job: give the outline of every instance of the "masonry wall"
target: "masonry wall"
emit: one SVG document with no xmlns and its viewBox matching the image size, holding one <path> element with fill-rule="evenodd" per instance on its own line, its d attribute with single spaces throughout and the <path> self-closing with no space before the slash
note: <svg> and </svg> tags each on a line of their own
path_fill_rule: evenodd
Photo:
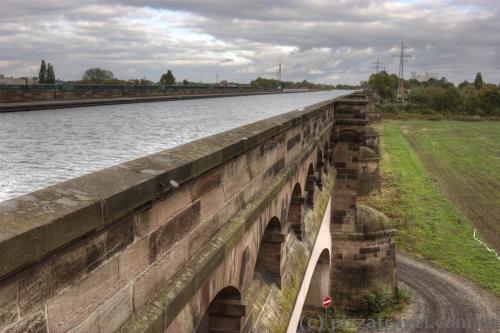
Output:
<svg viewBox="0 0 500 333">
<path fill-rule="evenodd" d="M 350 311 L 363 311 L 363 296 L 385 288 L 390 292 L 396 292 L 395 230 L 391 228 L 387 218 L 375 210 L 357 205 L 357 198 L 380 189 L 379 168 L 379 148 L 378 133 L 369 125 L 373 109 L 369 98 L 363 94 L 352 94 L 349 99 L 336 100 L 335 111 L 336 125 L 334 129 L 334 142 L 333 161 L 338 173 L 333 196 L 331 233 L 332 233 L 332 252 L 331 291 L 337 307 Z"/>
<path fill-rule="evenodd" d="M 397 283 L 396 278 L 395 251 L 395 231 L 392 230 L 367 233 L 333 234 L 332 251 L 333 255 L 332 270 L 333 297 L 336 301 L 337 306 L 343 309 L 357 311 L 362 310 L 363 296 L 386 287 L 389 292 L 393 292 Z"/>
<path fill-rule="evenodd" d="M 64 100 L 96 99 L 109 98 L 136 97 L 173 96 L 192 95 L 231 94 L 241 94 L 250 93 L 269 92 L 274 91 L 260 88 L 247 86 L 237 87 L 211 86 L 137 86 L 133 85 L 127 86 L 99 85 L 76 85 L 64 84 L 62 85 L 0 85 L 0 103 L 13 102 L 47 101 Z"/>
<path fill-rule="evenodd" d="M 231 282 L 244 289 L 249 283 L 262 233 L 268 218 L 275 216 L 284 222 L 294 183 L 306 188 L 308 168 L 311 164 L 317 171 L 318 151 L 329 146 L 333 124 L 333 103 L 329 101 L 232 130 L 106 169 L 17 198 L 0 203 L 0 332 L 114 332 L 137 314 L 165 284 L 196 258 L 203 257 L 207 244 L 217 245 L 214 235 L 234 217 L 244 211 L 251 201 L 286 169 L 289 177 L 280 189 L 266 201 L 266 215 L 256 220 L 254 236 L 241 243 L 230 261 L 217 261 L 222 250 L 218 248 L 208 263 L 198 266 L 210 271 L 201 271 L 189 286 L 205 290 L 194 297 L 196 301 L 187 313 L 189 321 L 200 320 L 202 312 L 218 290 L 215 285 L 202 286 L 208 273 L 221 277 L 214 281 L 226 281 L 222 276 L 230 273 Z M 168 313 L 168 318 L 161 315 L 160 331 L 173 323 L 182 309 L 174 306 L 187 305 L 191 299 L 183 296 L 187 289 L 181 289 Z M 319 207 L 326 207 L 327 193 Z M 283 255 L 285 262 L 288 254 L 285 249 Z M 248 267 L 242 264 L 242 260 L 250 263 Z M 233 246 L 231 240 L 225 246 Z"/>
</svg>

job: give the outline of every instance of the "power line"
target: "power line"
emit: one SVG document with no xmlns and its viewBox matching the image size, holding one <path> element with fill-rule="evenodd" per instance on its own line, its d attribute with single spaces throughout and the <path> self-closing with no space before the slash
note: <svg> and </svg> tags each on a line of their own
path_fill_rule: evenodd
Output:
<svg viewBox="0 0 500 333">
<path fill-rule="evenodd" d="M 393 55 L 393 57 L 399 57 L 400 60 L 399 65 L 398 85 L 397 92 L 397 101 L 400 101 L 404 103 L 404 63 L 407 62 L 406 58 L 409 58 L 413 56 L 411 55 L 405 54 L 405 49 L 408 47 L 405 47 L 403 40 L 401 43 L 400 50 L 400 54 L 398 55 Z"/>
<path fill-rule="evenodd" d="M 380 61 L 377 57 L 377 61 L 371 64 L 374 65 L 370 68 L 374 68 L 376 70 L 376 74 L 380 73 L 381 64 L 382 65 L 384 65 L 384 63 L 380 62 Z M 385 66 L 384 69 L 385 71 Z"/>
</svg>

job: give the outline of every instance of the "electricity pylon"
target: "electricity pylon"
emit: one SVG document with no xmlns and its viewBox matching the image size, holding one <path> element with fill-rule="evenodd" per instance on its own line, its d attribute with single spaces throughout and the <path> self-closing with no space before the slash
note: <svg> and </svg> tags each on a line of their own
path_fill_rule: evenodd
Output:
<svg viewBox="0 0 500 333">
<path fill-rule="evenodd" d="M 385 64 L 381 62 L 380 62 L 378 58 L 377 57 L 377 61 L 371 64 L 375 66 L 370 67 L 373 68 L 374 68 L 376 72 L 375 72 L 376 74 L 380 73 L 380 69 L 381 65 Z"/>
<path fill-rule="evenodd" d="M 397 101 L 400 102 L 404 103 L 404 64 L 407 60 L 405 59 L 413 56 L 404 53 L 406 48 L 404 45 L 404 42 L 401 42 L 400 53 L 399 55 L 393 55 L 393 57 L 399 57 L 400 60 L 399 65 L 398 85 L 397 92 Z"/>
</svg>

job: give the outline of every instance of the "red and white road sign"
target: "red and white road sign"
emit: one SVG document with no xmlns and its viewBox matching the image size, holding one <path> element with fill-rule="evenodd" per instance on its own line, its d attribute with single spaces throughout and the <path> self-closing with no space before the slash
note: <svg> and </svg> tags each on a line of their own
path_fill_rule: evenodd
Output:
<svg viewBox="0 0 500 333">
<path fill-rule="evenodd" d="M 323 303 L 323 308 L 328 309 L 330 306 L 332 302 L 332 298 L 329 296 L 325 296 L 323 299 L 322 305 Z"/>
</svg>

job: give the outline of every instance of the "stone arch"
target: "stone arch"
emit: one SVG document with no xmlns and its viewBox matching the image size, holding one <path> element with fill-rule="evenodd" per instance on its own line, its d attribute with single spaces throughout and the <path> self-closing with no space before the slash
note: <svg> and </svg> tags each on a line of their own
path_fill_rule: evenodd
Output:
<svg viewBox="0 0 500 333">
<path fill-rule="evenodd" d="M 298 239 L 302 238 L 303 225 L 304 209 L 304 204 L 305 200 L 303 196 L 301 187 L 299 183 L 296 183 L 293 189 L 292 195 L 290 201 L 289 209 L 288 210 L 287 221 L 294 232 Z"/>
<path fill-rule="evenodd" d="M 245 305 L 241 303 L 241 295 L 238 289 L 232 286 L 229 286 L 222 289 L 214 298 L 211 302 L 196 329 L 195 333 L 205 333 L 218 332 L 222 333 L 237 332 L 244 332 L 244 318 L 246 314 L 246 309 Z"/>
<path fill-rule="evenodd" d="M 281 223 L 277 217 L 272 217 L 267 225 L 262 238 L 258 252 L 255 270 L 264 270 L 267 275 L 268 273 L 277 286 L 281 288 L 281 258 L 282 246 L 285 240 L 285 236 L 282 231 Z"/>
<path fill-rule="evenodd" d="M 357 131 L 351 130 L 344 130 L 338 133 L 338 140 L 336 141 L 343 142 L 354 142 L 356 143 L 360 141 L 360 135 Z"/>
<path fill-rule="evenodd" d="M 314 185 L 316 178 L 314 172 L 314 168 L 312 162 L 309 166 L 306 178 L 305 186 L 306 196 L 305 204 L 306 202 L 306 208 L 313 208 L 314 204 Z"/>
<path fill-rule="evenodd" d="M 322 182 L 322 174 L 324 166 L 325 166 L 323 154 L 321 150 L 322 149 L 318 149 L 316 164 L 316 172 L 315 174 L 316 178 L 315 183 L 321 191 L 323 183 Z"/>
<path fill-rule="evenodd" d="M 321 301 L 323 297 L 329 294 L 330 272 L 330 253 L 328 249 L 324 249 L 321 253 L 317 261 L 311 280 L 305 301 L 305 305 L 310 306 L 317 307 L 321 306 Z"/>
<path fill-rule="evenodd" d="M 324 149 L 325 163 L 328 162 L 329 165 L 333 165 L 333 160 L 330 148 L 331 148 L 330 145 L 328 138 L 325 141 Z M 326 173 L 328 169 L 325 165 L 325 171 Z"/>
</svg>

